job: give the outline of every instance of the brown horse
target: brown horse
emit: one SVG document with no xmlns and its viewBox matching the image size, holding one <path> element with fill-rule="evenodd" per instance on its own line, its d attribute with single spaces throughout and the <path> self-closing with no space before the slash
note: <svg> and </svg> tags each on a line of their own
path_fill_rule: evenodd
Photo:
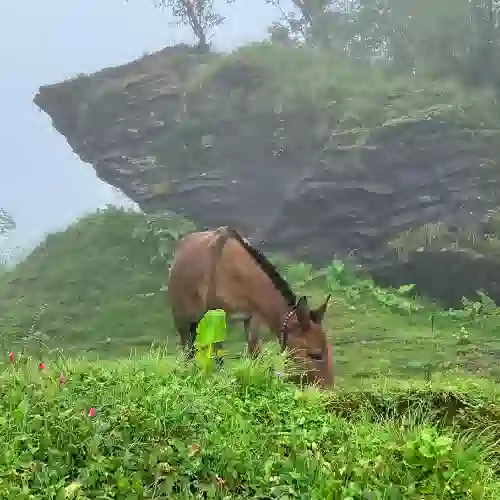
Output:
<svg viewBox="0 0 500 500">
<path fill-rule="evenodd" d="M 182 345 L 190 359 L 194 356 L 194 346 L 197 324 L 208 310 L 217 308 L 225 310 L 229 317 L 239 314 L 243 315 L 249 351 L 255 355 L 260 347 L 259 324 L 266 324 L 277 336 L 283 349 L 288 348 L 296 361 L 305 369 L 307 381 L 319 383 L 323 387 L 331 387 L 334 382 L 331 349 L 321 323 L 327 307 L 330 296 L 316 309 L 309 309 L 306 297 L 297 298 L 287 283 L 265 256 L 236 231 L 228 227 L 220 227 L 213 230 L 191 233 L 183 237 L 179 242 L 172 262 L 168 284 L 168 292 L 175 325 L 180 335 Z"/>
</svg>

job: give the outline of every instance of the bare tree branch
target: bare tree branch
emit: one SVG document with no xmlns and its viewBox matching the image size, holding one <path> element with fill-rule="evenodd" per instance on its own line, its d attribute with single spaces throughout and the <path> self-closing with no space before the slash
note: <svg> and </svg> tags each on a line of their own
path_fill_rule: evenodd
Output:
<svg viewBox="0 0 500 500">
<path fill-rule="evenodd" d="M 219 26 L 224 22 L 225 17 L 216 12 L 214 6 L 214 0 L 155 0 L 155 6 L 169 9 L 175 17 L 179 19 L 179 22 L 190 27 L 198 41 L 198 47 L 205 51 L 209 50 L 210 44 L 209 39 L 211 38 L 213 30 Z M 226 3 L 232 3 L 236 0 L 226 0 Z"/>
</svg>

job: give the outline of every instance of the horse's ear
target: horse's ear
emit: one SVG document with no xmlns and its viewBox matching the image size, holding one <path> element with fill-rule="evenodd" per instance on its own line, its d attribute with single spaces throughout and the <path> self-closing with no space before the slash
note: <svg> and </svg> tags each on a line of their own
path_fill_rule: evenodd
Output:
<svg viewBox="0 0 500 500">
<path fill-rule="evenodd" d="M 320 324 L 322 321 L 325 313 L 328 306 L 329 301 L 331 297 L 331 294 L 328 294 L 324 302 L 317 308 L 310 311 L 310 314 L 311 318 L 315 323 Z"/>
<path fill-rule="evenodd" d="M 298 300 L 296 306 L 296 315 L 299 322 L 303 330 L 307 330 L 309 328 L 310 316 L 310 312 L 309 307 L 307 303 L 307 297 L 301 296 Z"/>
</svg>

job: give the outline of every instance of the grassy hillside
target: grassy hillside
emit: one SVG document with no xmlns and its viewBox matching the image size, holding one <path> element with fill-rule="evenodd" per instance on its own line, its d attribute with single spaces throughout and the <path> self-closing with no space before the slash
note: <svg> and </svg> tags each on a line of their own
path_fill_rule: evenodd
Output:
<svg viewBox="0 0 500 500">
<path fill-rule="evenodd" d="M 61 233 L 51 235 L 24 262 L 0 277 L 0 328 L 4 356 L 0 373 L 0 446 L 4 452 L 0 464 L 0 499 L 43 499 L 278 498 L 301 499 L 495 499 L 500 497 L 497 442 L 500 437 L 500 388 L 489 376 L 498 376 L 499 312 L 486 298 L 459 311 L 444 311 L 416 296 L 411 286 L 385 291 L 335 261 L 323 271 L 272 256 L 295 287 L 319 301 L 328 289 L 334 297 L 326 322 L 333 341 L 339 387 L 332 393 L 300 389 L 275 374 L 275 366 L 282 361 L 269 348 L 257 362 L 231 360 L 222 371 L 208 376 L 177 361 L 168 305 L 162 287 L 166 278 L 173 239 L 192 226 L 176 219 L 149 219 L 141 214 L 110 209 L 88 216 Z M 230 344 L 232 357 L 244 347 L 241 341 Z M 131 348 L 144 351 L 125 359 Z M 6 356 L 11 349 L 15 354 L 14 364 Z M 149 349 L 153 342 L 169 345 Z"/>
<path fill-rule="evenodd" d="M 138 239 L 132 238 L 132 232 L 144 218 L 138 213 L 109 210 L 85 218 L 65 231 L 51 235 L 23 262 L 3 278 L 0 287 L 0 323 L 2 331 L 9 334 L 8 340 L 2 338 L 4 345 L 9 341 L 15 342 L 39 332 L 43 341 L 49 346 L 79 349 L 114 350 L 127 350 L 129 346 L 150 345 L 153 339 L 165 340 L 168 330 L 168 315 L 163 297 L 158 292 L 167 274 L 167 269 L 151 264 L 147 246 Z"/>
<path fill-rule="evenodd" d="M 192 226 L 176 221 L 152 221 L 141 214 L 109 209 L 84 218 L 65 231 L 50 235 L 26 260 L 0 279 L 0 325 L 4 353 L 23 346 L 33 352 L 61 349 L 67 354 L 95 353 L 100 356 L 128 355 L 131 349 L 146 350 L 154 343 L 168 343 L 173 351 L 178 339 L 172 331 L 169 308 L 163 288 L 168 272 L 168 260 L 173 245 L 164 233 L 177 236 Z M 306 264 L 289 263 L 275 255 L 275 260 L 296 289 L 310 295 L 312 303 L 319 302 L 328 290 L 334 294 L 326 322 L 334 344 L 335 360 L 340 377 L 356 378 L 382 375 L 426 377 L 433 371 L 463 370 L 498 375 L 500 371 L 497 362 L 500 351 L 499 310 L 486 300 L 482 303 L 470 303 L 464 311 L 442 311 L 422 300 L 409 297 L 413 291 L 384 290 L 354 276 L 338 262 L 319 272 Z M 235 355 L 244 348 L 243 342 L 233 342 L 231 353 Z"/>
</svg>

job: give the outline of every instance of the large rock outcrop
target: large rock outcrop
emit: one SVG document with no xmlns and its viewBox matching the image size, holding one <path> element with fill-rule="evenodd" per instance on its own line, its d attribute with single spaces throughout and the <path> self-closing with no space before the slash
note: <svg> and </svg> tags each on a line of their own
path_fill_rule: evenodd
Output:
<svg viewBox="0 0 500 500">
<path fill-rule="evenodd" d="M 202 227 L 232 224 L 269 249 L 279 249 L 318 264 L 331 260 L 332 252 L 343 257 L 349 255 L 381 279 L 393 283 L 415 281 L 423 291 L 451 302 L 482 287 L 492 296 L 500 299 L 500 267 L 495 256 L 457 247 L 450 234 L 475 231 L 481 240 L 487 241 L 481 221 L 500 205 L 500 135 L 495 123 L 495 110 L 485 98 L 468 95 L 459 88 L 410 82 L 404 86 L 379 74 L 378 70 L 347 65 L 344 61 L 331 61 L 311 52 L 263 45 L 251 47 L 228 56 L 201 54 L 186 46 L 169 48 L 124 66 L 40 88 L 34 102 L 52 118 L 54 126 L 83 160 L 91 164 L 100 178 L 123 191 L 146 212 L 167 209 L 178 211 Z M 424 242 L 409 250 L 403 262 L 389 242 L 411 240 L 412 231 L 425 232 L 425 228 L 441 228 L 447 239 L 441 245 L 439 230 L 424 238 Z"/>
</svg>

